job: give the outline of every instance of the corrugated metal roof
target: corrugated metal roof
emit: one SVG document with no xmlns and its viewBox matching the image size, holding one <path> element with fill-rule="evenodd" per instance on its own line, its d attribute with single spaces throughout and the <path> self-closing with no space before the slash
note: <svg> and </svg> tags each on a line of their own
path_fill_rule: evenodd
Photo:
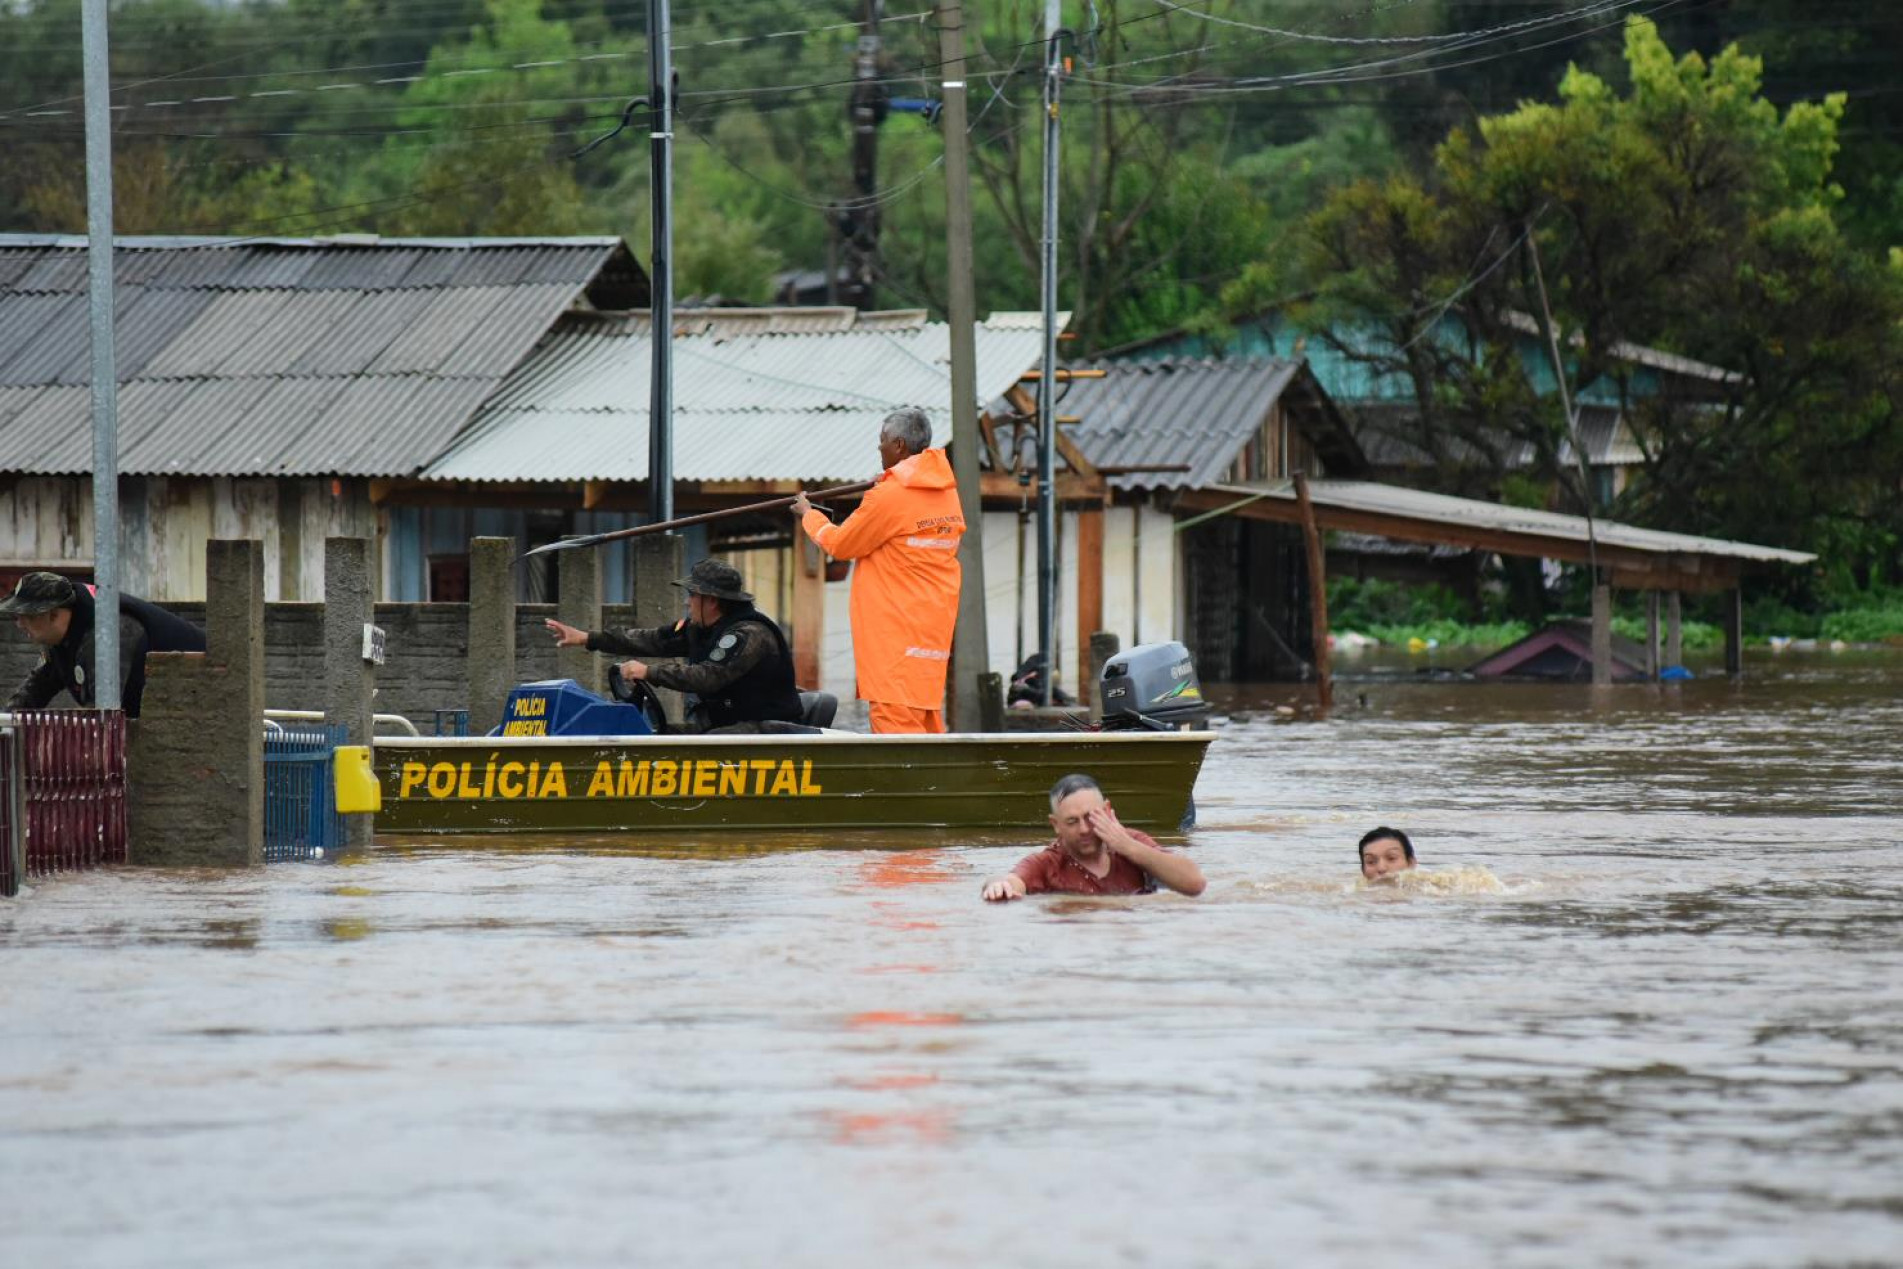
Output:
<svg viewBox="0 0 1903 1269">
<path fill-rule="evenodd" d="M 1595 535 L 1600 544 L 1657 554 L 1691 554 L 1790 564 L 1807 564 L 1817 559 L 1813 554 L 1747 543 L 1651 530 L 1604 520 L 1593 520 L 1590 531 L 1584 517 L 1465 499 L 1374 482 L 1323 480 L 1310 481 L 1310 497 L 1317 507 L 1372 513 L 1584 543 Z M 1214 485 L 1218 491 L 1244 497 L 1264 497 L 1293 502 L 1296 498 L 1290 481 Z"/>
<path fill-rule="evenodd" d="M 1268 413 L 1301 368 L 1301 362 L 1266 358 L 1225 360 L 1176 359 L 1163 361 L 1102 363 L 1088 368 L 1104 371 L 1102 379 L 1075 379 L 1059 386 L 1057 414 L 1080 418 L 1067 432 L 1091 464 L 1110 467 L 1189 465 L 1187 472 L 1139 472 L 1106 477 L 1109 484 L 1121 489 L 1199 488 L 1220 480 L 1243 447 L 1255 436 Z"/>
<path fill-rule="evenodd" d="M 861 479 L 875 469 L 878 423 L 895 407 L 917 405 L 932 419 L 937 443 L 949 439 L 948 330 L 916 313 L 847 320 L 850 310 L 708 310 L 677 314 L 675 349 L 675 476 L 684 480 L 796 479 L 807 481 Z M 527 358 L 444 455 L 422 472 L 425 479 L 481 481 L 636 481 L 646 479 L 650 352 L 646 316 L 570 314 Z M 985 399 L 1002 392 L 1038 362 L 1042 339 L 1036 323 L 981 323 L 975 337 L 979 391 Z"/>
<path fill-rule="evenodd" d="M 117 362 L 121 380 L 121 466 L 128 473 L 409 475 L 431 459 L 566 309 L 608 272 L 619 296 L 640 273 L 618 238 L 383 240 L 362 236 L 336 240 L 119 239 L 115 253 Z M 90 468 L 85 237 L 0 234 L 0 472 L 69 473 Z"/>
</svg>

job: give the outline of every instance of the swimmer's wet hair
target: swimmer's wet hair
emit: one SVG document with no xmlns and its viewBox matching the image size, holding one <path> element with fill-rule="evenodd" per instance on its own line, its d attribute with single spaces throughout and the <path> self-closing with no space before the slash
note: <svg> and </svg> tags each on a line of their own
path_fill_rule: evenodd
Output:
<svg viewBox="0 0 1903 1269">
<path fill-rule="evenodd" d="M 1062 801 L 1075 794 L 1084 791 L 1095 791 L 1101 793 L 1101 787 L 1095 779 L 1087 775 L 1079 773 L 1064 776 L 1053 785 L 1050 794 L 1050 805 L 1053 813 Z"/>
<path fill-rule="evenodd" d="M 1403 847 L 1406 859 L 1411 863 L 1416 861 L 1415 851 L 1408 836 L 1400 830 L 1387 827 L 1377 827 L 1363 836 L 1358 844 L 1358 858 L 1365 859 L 1365 850 L 1367 846 L 1381 840 L 1392 839 L 1398 841 Z"/>
</svg>

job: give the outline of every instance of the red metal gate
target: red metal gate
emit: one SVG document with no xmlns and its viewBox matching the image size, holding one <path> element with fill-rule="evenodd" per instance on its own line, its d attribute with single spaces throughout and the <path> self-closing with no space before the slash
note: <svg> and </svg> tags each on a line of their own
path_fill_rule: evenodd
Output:
<svg viewBox="0 0 1903 1269">
<path fill-rule="evenodd" d="M 125 863 L 127 852 L 126 803 L 126 730 L 124 714 L 82 710 L 21 711 L 6 717 L 0 747 L 8 751 L 0 761 L 7 777 L 0 804 L 9 838 L 23 829 L 23 857 L 0 864 L 0 893 L 15 893 L 22 878 L 14 870 L 21 863 L 27 876 Z"/>
</svg>

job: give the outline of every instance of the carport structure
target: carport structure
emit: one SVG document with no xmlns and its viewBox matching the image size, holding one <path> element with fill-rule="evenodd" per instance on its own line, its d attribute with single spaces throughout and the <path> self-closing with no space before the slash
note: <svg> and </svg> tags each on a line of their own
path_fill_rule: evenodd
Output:
<svg viewBox="0 0 1903 1269">
<path fill-rule="evenodd" d="M 1318 622 L 1325 622 L 1318 533 L 1337 530 L 1586 565 L 1597 569 L 1593 605 L 1594 683 L 1610 682 L 1611 589 L 1643 590 L 1648 600 L 1647 670 L 1650 677 L 1681 660 L 1680 596 L 1686 592 L 1729 592 L 1723 620 L 1727 673 L 1742 673 L 1742 579 L 1747 568 L 1813 563 L 1813 554 L 1760 545 L 1645 529 L 1609 521 L 1459 498 L 1369 481 L 1297 478 L 1211 485 L 1183 492 L 1178 512 L 1236 516 L 1302 525 L 1310 536 L 1310 588 Z M 1325 627 L 1317 624 L 1317 668 L 1325 674 Z M 1661 595 L 1665 601 L 1665 651 L 1661 662 L 1659 642 Z"/>
</svg>

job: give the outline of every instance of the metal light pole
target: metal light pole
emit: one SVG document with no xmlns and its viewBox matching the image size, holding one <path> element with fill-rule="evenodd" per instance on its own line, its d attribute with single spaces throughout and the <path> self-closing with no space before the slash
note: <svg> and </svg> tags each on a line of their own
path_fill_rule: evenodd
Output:
<svg viewBox="0 0 1903 1269">
<path fill-rule="evenodd" d="M 1046 59 L 1044 98 L 1042 276 L 1043 348 L 1037 398 L 1040 427 L 1037 520 L 1038 539 L 1039 645 L 1046 659 L 1042 683 L 1042 705 L 1051 705 L 1058 658 L 1055 646 L 1057 597 L 1056 590 L 1055 410 L 1058 207 L 1059 191 L 1059 100 L 1063 67 L 1060 42 L 1061 0 L 1047 0 L 1045 13 Z"/>
<path fill-rule="evenodd" d="M 119 644 L 118 477 L 116 372 L 113 336 L 114 306 L 114 264 L 110 92 L 107 0 L 85 0 L 82 11 L 82 37 L 88 236 L 89 304 L 94 461 L 93 466 L 95 607 L 93 685 L 96 706 L 103 711 L 121 708 Z"/>
<path fill-rule="evenodd" d="M 671 345 L 673 300 L 671 199 L 674 91 L 670 49 L 671 25 L 667 0 L 647 0 L 650 137 L 651 225 L 651 371 L 649 459 L 648 467 L 650 523 L 674 519 L 672 479 L 672 368 Z"/>
</svg>

